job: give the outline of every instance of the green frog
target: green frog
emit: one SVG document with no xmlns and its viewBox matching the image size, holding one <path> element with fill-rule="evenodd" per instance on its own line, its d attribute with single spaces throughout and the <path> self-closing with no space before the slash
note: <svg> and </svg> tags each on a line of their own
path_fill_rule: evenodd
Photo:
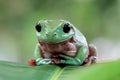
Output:
<svg viewBox="0 0 120 80">
<path fill-rule="evenodd" d="M 64 20 L 41 20 L 36 24 L 35 28 L 38 40 L 38 43 L 35 49 L 34 55 L 35 53 L 35 59 L 30 60 L 29 63 L 31 65 L 37 65 L 50 64 L 54 64 L 75 65 L 85 65 L 93 63 L 97 62 L 96 61 L 96 47 L 93 45 L 88 45 L 88 44 L 85 37 L 73 24 L 68 21 Z"/>
</svg>

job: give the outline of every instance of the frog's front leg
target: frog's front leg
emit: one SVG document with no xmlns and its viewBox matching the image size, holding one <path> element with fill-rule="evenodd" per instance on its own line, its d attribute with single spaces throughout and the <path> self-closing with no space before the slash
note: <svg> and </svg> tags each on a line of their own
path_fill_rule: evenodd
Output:
<svg viewBox="0 0 120 80">
<path fill-rule="evenodd" d="M 52 62 L 52 58 L 51 60 L 50 55 L 51 57 L 50 53 L 46 52 L 40 48 L 40 47 L 39 43 L 37 47 L 36 47 L 34 55 L 35 55 L 36 61 L 36 65 L 49 64 L 53 63 Z"/>
<path fill-rule="evenodd" d="M 81 46 L 78 51 L 76 56 L 74 57 L 68 56 L 61 54 L 59 55 L 65 59 L 66 60 L 61 60 L 62 65 L 63 64 L 72 65 L 82 65 L 84 61 L 88 54 L 88 50 L 87 46 Z"/>
<path fill-rule="evenodd" d="M 34 56 L 35 54 L 35 59 L 31 59 L 33 60 L 29 61 L 29 64 L 35 66 L 36 65 L 47 64 L 51 64 L 52 62 L 52 60 L 48 58 L 43 58 L 41 54 L 41 52 L 40 45 L 38 43 L 35 49 Z"/>
</svg>

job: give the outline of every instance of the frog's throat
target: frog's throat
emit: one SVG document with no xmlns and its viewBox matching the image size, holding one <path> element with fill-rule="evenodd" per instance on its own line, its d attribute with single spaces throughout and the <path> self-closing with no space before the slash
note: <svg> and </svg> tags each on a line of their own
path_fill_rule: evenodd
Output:
<svg viewBox="0 0 120 80">
<path fill-rule="evenodd" d="M 68 42 L 71 40 L 73 40 L 73 37 L 71 37 L 68 39 L 62 40 L 58 42 L 48 42 L 40 39 L 38 40 L 40 44 L 42 41 L 42 43 L 51 44 L 60 44 Z"/>
</svg>

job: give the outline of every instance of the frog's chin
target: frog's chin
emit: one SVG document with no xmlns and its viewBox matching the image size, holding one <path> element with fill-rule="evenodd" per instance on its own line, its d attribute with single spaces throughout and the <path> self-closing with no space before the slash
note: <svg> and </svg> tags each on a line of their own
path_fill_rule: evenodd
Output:
<svg viewBox="0 0 120 80">
<path fill-rule="evenodd" d="M 43 42 L 49 44 L 58 44 L 67 42 L 71 40 L 72 39 L 74 38 L 72 37 L 70 37 L 70 38 L 58 41 L 52 42 L 53 41 L 48 41 L 40 39 L 39 42 Z"/>
</svg>

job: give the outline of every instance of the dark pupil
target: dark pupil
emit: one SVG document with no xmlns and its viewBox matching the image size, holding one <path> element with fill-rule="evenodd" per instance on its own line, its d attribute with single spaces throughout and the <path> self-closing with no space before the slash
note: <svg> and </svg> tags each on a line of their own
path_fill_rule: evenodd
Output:
<svg viewBox="0 0 120 80">
<path fill-rule="evenodd" d="M 69 24 L 65 24 L 63 28 L 63 30 L 66 34 L 67 33 L 69 32 L 71 28 L 70 28 Z"/>
<path fill-rule="evenodd" d="M 41 30 L 41 25 L 39 24 L 38 23 L 35 27 L 38 32 L 42 31 Z"/>
</svg>

